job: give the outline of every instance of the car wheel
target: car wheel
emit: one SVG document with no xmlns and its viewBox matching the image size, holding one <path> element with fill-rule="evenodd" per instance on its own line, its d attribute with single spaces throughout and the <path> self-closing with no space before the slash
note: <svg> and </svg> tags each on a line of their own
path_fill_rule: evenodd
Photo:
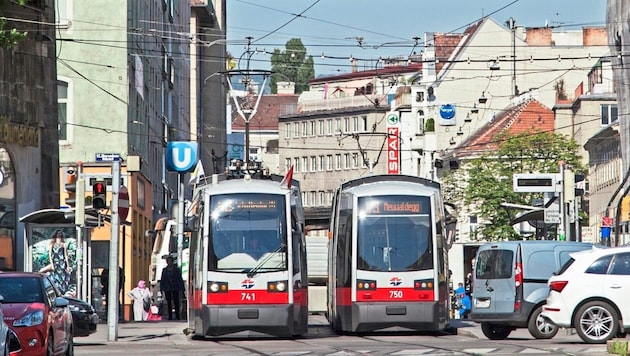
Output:
<svg viewBox="0 0 630 356">
<path fill-rule="evenodd" d="M 614 310 L 608 303 L 600 301 L 593 301 L 585 304 L 579 308 L 574 317 L 573 325 L 579 336 L 584 342 L 593 344 L 598 343 L 606 343 L 606 341 L 616 336 L 618 332 L 618 318 L 617 314 Z"/>
<path fill-rule="evenodd" d="M 483 333 L 488 339 L 493 340 L 503 340 L 508 337 L 512 330 L 510 327 L 497 325 L 488 323 L 481 323 L 481 328 Z"/>
<path fill-rule="evenodd" d="M 54 342 L 53 333 L 50 329 L 49 331 L 49 334 L 47 340 L 47 356 L 54 356 Z"/>
<path fill-rule="evenodd" d="M 65 355 L 68 356 L 74 356 L 74 349 L 73 334 L 72 330 L 71 330 L 68 336 L 68 342 L 66 351 Z"/>
<path fill-rule="evenodd" d="M 543 309 L 542 305 L 536 308 L 530 317 L 528 324 L 528 329 L 530 333 L 534 338 L 539 339 L 550 339 L 554 337 L 558 332 L 559 328 L 555 325 L 546 320 L 540 315 Z"/>
</svg>

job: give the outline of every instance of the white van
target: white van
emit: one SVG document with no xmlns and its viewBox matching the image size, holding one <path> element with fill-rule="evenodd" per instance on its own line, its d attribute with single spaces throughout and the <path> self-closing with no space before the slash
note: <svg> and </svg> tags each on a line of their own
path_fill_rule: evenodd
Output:
<svg viewBox="0 0 630 356">
<path fill-rule="evenodd" d="M 538 339 L 550 339 L 557 333 L 558 327 L 544 320 L 540 315 L 549 290 L 547 284 L 548 278 L 570 258 L 570 253 L 595 247 L 591 244 L 578 242 L 539 240 L 530 241 L 509 241 L 488 243 L 480 246 L 477 252 L 472 291 L 472 309 L 470 319 L 481 324 L 483 334 L 491 340 L 501 340 L 507 338 L 511 332 L 517 328 L 527 328 L 532 336 Z"/>
</svg>

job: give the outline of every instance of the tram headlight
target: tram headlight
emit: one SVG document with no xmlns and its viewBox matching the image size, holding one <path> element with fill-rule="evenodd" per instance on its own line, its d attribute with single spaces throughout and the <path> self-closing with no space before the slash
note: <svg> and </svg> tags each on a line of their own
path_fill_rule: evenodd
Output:
<svg viewBox="0 0 630 356">
<path fill-rule="evenodd" d="M 362 290 L 376 290 L 376 281 L 374 280 L 357 280 L 357 288 L 359 291 Z"/>
<path fill-rule="evenodd" d="M 267 291 L 271 293 L 278 292 L 286 292 L 287 286 L 287 282 L 286 280 L 284 281 L 276 281 L 268 282 L 267 285 Z"/>
<path fill-rule="evenodd" d="M 226 282 L 222 282 L 210 281 L 212 282 L 208 282 L 208 290 L 212 293 L 226 293 L 228 290 L 228 285 Z"/>
</svg>

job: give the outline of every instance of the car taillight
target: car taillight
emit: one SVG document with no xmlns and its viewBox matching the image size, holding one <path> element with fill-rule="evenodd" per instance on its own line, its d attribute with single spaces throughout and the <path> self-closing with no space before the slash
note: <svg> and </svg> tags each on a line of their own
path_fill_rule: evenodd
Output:
<svg viewBox="0 0 630 356">
<path fill-rule="evenodd" d="M 523 281 L 523 273 L 522 264 L 523 263 L 517 262 L 515 268 L 515 287 L 517 288 L 521 286 Z"/>
<path fill-rule="evenodd" d="M 549 286 L 552 291 L 555 291 L 560 293 L 565 287 L 568 283 L 568 281 L 553 281 L 549 283 Z"/>
</svg>

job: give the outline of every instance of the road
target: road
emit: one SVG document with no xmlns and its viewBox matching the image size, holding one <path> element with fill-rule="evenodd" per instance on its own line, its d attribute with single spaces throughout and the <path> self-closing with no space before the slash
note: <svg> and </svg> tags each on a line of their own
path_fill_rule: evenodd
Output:
<svg viewBox="0 0 630 356">
<path fill-rule="evenodd" d="M 280 339 L 241 334 L 230 338 L 196 340 L 183 334 L 183 329 L 187 326 L 186 322 L 173 322 L 169 321 L 136 323 L 120 323 L 117 341 L 108 342 L 108 325 L 101 324 L 97 333 L 88 337 L 75 339 L 75 355 L 158 355 L 162 356 L 175 355 L 331 355 L 339 356 L 350 355 L 513 355 L 519 354 L 538 355 L 606 355 L 606 345 L 589 345 L 582 342 L 578 336 L 566 330 L 561 330 L 555 338 L 550 340 L 537 340 L 532 338 L 526 330 L 518 330 L 512 333 L 508 339 L 501 341 L 492 341 L 485 338 L 477 324 L 465 321 L 452 321 L 457 328 L 457 333 L 420 333 L 401 331 L 376 333 L 361 335 L 336 335 L 329 328 L 323 316 L 314 315 L 309 318 L 309 333 L 303 337 L 295 339 Z"/>
</svg>

